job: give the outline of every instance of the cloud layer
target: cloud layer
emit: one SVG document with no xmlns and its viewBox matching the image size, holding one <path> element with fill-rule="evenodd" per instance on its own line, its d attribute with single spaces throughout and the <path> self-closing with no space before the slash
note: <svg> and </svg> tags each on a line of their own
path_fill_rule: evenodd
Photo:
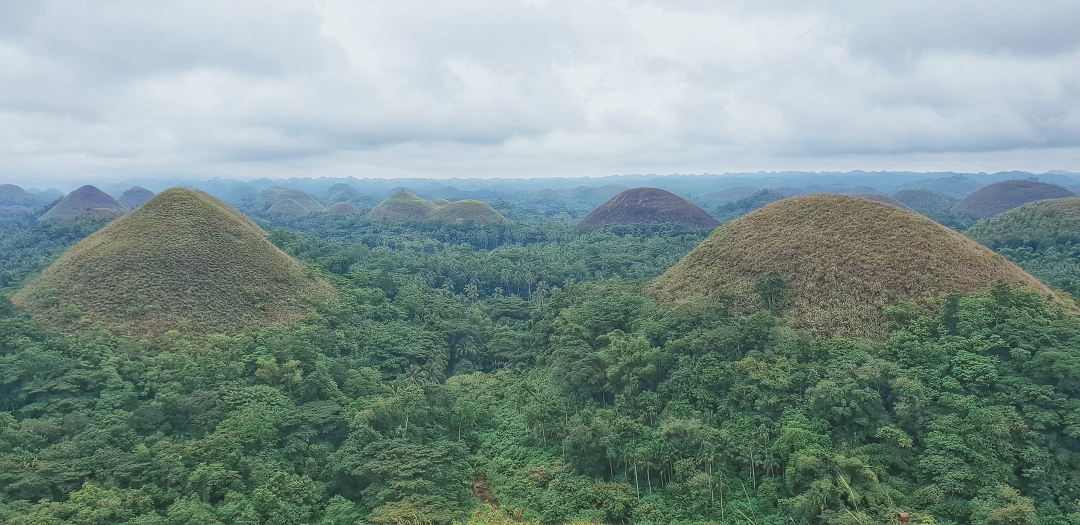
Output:
<svg viewBox="0 0 1080 525">
<path fill-rule="evenodd" d="M 0 0 L 0 179 L 61 178 L 119 178 L 150 175 L 235 176 L 528 176 L 798 169 L 885 169 L 1026 170 L 1080 169 L 1080 9 L 1075 1 L 1017 2 L 786 2 L 414 1 L 345 1 L 55 2 Z"/>
</svg>

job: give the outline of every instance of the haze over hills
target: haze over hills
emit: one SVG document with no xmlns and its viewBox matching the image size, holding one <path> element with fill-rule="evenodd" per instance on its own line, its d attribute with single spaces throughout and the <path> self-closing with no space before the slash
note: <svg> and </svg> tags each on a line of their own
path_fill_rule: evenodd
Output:
<svg viewBox="0 0 1080 525">
<path fill-rule="evenodd" d="M 889 196 L 878 193 L 860 193 L 856 194 L 851 194 L 851 196 L 865 199 L 890 205 L 898 207 L 907 210 L 912 210 L 912 208 L 901 202 Z"/>
<path fill-rule="evenodd" d="M 908 189 L 897 192 L 891 197 L 920 213 L 927 214 L 935 214 L 948 213 L 957 201 L 943 194 L 934 192 L 926 189 Z"/>
<path fill-rule="evenodd" d="M 146 203 L 155 196 L 154 192 L 142 187 L 136 186 L 124 192 L 117 201 L 122 206 L 130 210 L 132 210 Z"/>
<path fill-rule="evenodd" d="M 239 327 L 294 322 L 305 316 L 313 302 L 330 300 L 335 294 L 331 288 L 296 261 L 269 243 L 263 231 L 219 200 L 204 193 L 177 188 L 165 191 L 138 209 L 113 222 L 72 247 L 43 272 L 12 297 L 12 302 L 66 329 L 81 329 L 97 323 L 122 326 L 134 333 L 158 333 L 178 329 L 201 332 L 234 330 Z"/>
<path fill-rule="evenodd" d="M 1060 186 L 1032 180 L 1008 180 L 989 185 L 972 193 L 952 207 L 952 213 L 978 218 L 992 217 L 1026 203 L 1044 199 L 1055 199 L 1073 196 L 1072 192 Z"/>
<path fill-rule="evenodd" d="M 706 228 L 718 226 L 719 222 L 703 210 L 685 199 L 667 191 L 655 188 L 633 188 L 620 193 L 596 209 L 578 224 L 579 228 L 593 229 L 616 225 L 653 224 L 669 224 L 697 228 Z"/>
<path fill-rule="evenodd" d="M 776 293 L 775 300 L 792 326 L 824 332 L 880 338 L 887 333 L 882 307 L 910 302 L 926 307 L 948 293 L 964 294 L 991 287 L 998 281 L 1024 284 L 1047 294 L 1049 290 L 1042 283 L 985 247 L 918 214 L 892 206 L 854 197 L 822 194 L 784 199 L 721 226 L 670 270 L 650 285 L 651 292 L 664 301 L 684 300 L 695 295 L 751 297 L 759 293 Z M 769 284 L 770 276 L 775 274 L 780 280 Z"/>
<path fill-rule="evenodd" d="M 75 220 L 110 220 L 120 216 L 129 211 L 110 196 L 94 186 L 87 185 L 79 188 L 66 196 L 40 217 L 37 221 L 57 223 Z"/>
<path fill-rule="evenodd" d="M 10 184 L 0 184 L 0 206 L 19 206 L 28 208 L 32 208 L 42 203 L 39 200 L 19 186 Z"/>
</svg>

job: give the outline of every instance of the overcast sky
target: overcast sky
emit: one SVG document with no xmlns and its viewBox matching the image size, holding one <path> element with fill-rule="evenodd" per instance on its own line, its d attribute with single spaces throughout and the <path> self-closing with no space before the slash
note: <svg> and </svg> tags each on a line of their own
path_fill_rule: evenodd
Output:
<svg viewBox="0 0 1080 525">
<path fill-rule="evenodd" d="M 1063 1 L 705 1 L 631 2 L 555 1 L 191 1 L 185 2 L 0 0 L 0 182 L 45 179 L 115 180 L 146 176 L 238 177 L 342 176 L 507 177 L 796 170 L 904 169 L 974 171 L 1080 169 L 1080 1 Z"/>
</svg>

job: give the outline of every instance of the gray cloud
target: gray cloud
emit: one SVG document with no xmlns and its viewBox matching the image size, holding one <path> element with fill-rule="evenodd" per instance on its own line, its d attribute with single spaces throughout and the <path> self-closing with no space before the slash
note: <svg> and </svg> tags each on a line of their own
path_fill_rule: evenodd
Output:
<svg viewBox="0 0 1080 525">
<path fill-rule="evenodd" d="M 432 1 L 187 2 L 183 3 L 0 1 L 0 178 L 62 177 L 82 178 L 161 174 L 246 176 L 395 175 L 458 176 L 595 175 L 626 172 L 713 172 L 766 169 L 1080 169 L 1080 31 L 1080 4 L 1058 0 L 1022 5 L 1011 2 L 754 2 Z"/>
</svg>

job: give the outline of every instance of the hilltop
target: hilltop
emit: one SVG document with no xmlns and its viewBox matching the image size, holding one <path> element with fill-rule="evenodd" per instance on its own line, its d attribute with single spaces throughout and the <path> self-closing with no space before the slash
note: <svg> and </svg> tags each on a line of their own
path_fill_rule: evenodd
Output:
<svg viewBox="0 0 1080 525">
<path fill-rule="evenodd" d="M 1046 199 L 1053 199 L 1069 197 L 1074 195 L 1071 191 L 1059 186 L 1031 180 L 1006 180 L 982 188 L 970 194 L 954 206 L 951 211 L 956 214 L 980 218 L 991 217 L 1030 202 Z"/>
<path fill-rule="evenodd" d="M 264 212 L 265 214 L 278 216 L 289 219 L 301 218 L 312 214 L 309 210 L 298 202 L 291 199 L 283 199 L 275 202 L 269 209 Z"/>
<path fill-rule="evenodd" d="M 996 216 L 981 221 L 965 232 L 967 236 L 993 249 L 1023 246 L 1037 247 L 1041 245 L 1068 242 L 1080 242 L 1080 196 L 1067 198 L 1042 200 L 1025 204 Z"/>
<path fill-rule="evenodd" d="M 901 202 L 886 195 L 878 193 L 859 193 L 857 194 L 851 194 L 851 196 L 882 203 L 890 205 L 907 210 L 911 210 L 913 209 Z"/>
<path fill-rule="evenodd" d="M 620 193 L 596 209 L 578 224 L 578 228 L 601 228 L 614 225 L 655 224 L 670 224 L 698 228 L 706 228 L 718 226 L 719 222 L 703 210 L 681 197 L 670 192 L 655 188 L 633 188 Z"/>
<path fill-rule="evenodd" d="M 117 201 L 120 205 L 130 210 L 132 210 L 144 204 L 150 200 L 155 196 L 154 192 L 139 186 L 135 186 L 123 193 Z"/>
<path fill-rule="evenodd" d="M 437 206 L 429 215 L 430 220 L 449 223 L 464 222 L 476 224 L 499 224 L 507 222 L 504 216 L 487 204 L 476 200 L 461 200 Z"/>
<path fill-rule="evenodd" d="M 369 212 L 367 218 L 374 221 L 395 222 L 414 222 L 426 220 L 437 207 L 435 204 L 420 198 L 407 190 L 402 189 L 389 197 Z"/>
<path fill-rule="evenodd" d="M 917 212 L 925 214 L 937 214 L 948 213 L 956 201 L 946 195 L 925 189 L 908 189 L 896 192 L 892 197 L 896 200 L 904 204 Z"/>
<path fill-rule="evenodd" d="M 947 293 L 965 294 L 991 287 L 997 280 L 1025 284 L 1047 294 L 1050 290 L 1021 269 L 973 241 L 918 214 L 888 205 L 849 196 L 821 194 L 784 199 L 721 226 L 670 270 L 650 284 L 650 293 L 665 301 L 681 300 L 696 295 L 712 296 L 727 295 L 749 299 L 761 291 L 766 302 L 785 306 L 787 322 L 798 328 L 813 329 L 827 333 L 881 338 L 887 334 L 882 307 L 908 302 L 928 306 Z"/>
<path fill-rule="evenodd" d="M 37 206 L 39 203 L 38 199 L 17 185 L 9 184 L 0 184 L 0 206 L 18 206 L 30 208 Z"/>
<path fill-rule="evenodd" d="M 98 322 L 108 326 L 122 326 L 132 333 L 159 333 L 176 328 L 200 332 L 225 331 L 248 326 L 297 321 L 305 315 L 312 302 L 333 298 L 332 288 L 266 240 L 264 232 L 226 204 L 204 193 L 172 188 L 78 243 L 11 298 L 13 303 L 64 328 L 78 329 Z"/>
<path fill-rule="evenodd" d="M 298 204 L 311 213 L 321 213 L 326 211 L 326 208 L 312 196 L 298 189 L 289 189 L 275 186 L 263 191 L 253 205 L 259 210 L 270 213 L 276 212 L 268 212 L 274 205 L 282 201 L 289 200 L 293 201 Z M 291 204 L 286 207 L 292 208 Z"/>
<path fill-rule="evenodd" d="M 79 188 L 66 196 L 40 217 L 38 221 L 56 223 L 82 219 L 89 220 L 110 220 L 120 216 L 129 211 L 110 196 L 94 186 L 88 185 Z"/>
</svg>

